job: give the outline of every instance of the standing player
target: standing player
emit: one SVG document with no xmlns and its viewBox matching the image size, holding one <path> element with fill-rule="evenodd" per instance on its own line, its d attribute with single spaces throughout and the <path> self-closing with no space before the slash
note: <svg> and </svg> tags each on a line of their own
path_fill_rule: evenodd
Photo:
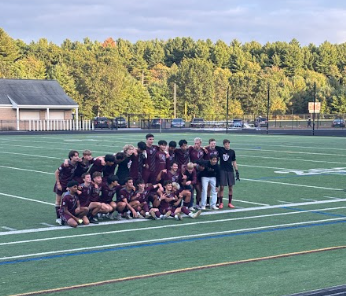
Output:
<svg viewBox="0 0 346 296">
<path fill-rule="evenodd" d="M 167 146 L 167 142 L 164 140 L 160 140 L 158 143 L 159 149 L 156 154 L 155 159 L 156 157 L 155 164 L 156 162 L 155 177 L 155 181 L 157 181 L 157 177 L 161 171 L 166 169 L 169 162 L 169 155 L 167 151 L 166 150 Z"/>
<path fill-rule="evenodd" d="M 142 180 L 142 175 L 143 169 L 145 165 L 144 163 L 146 158 L 145 153 L 146 155 L 146 146 L 145 142 L 141 142 L 143 141 L 137 143 L 137 149 L 135 149 L 133 154 L 131 156 L 130 176 L 132 177 L 134 182 L 135 182 L 140 179 Z"/>
<path fill-rule="evenodd" d="M 224 187 L 228 185 L 229 193 L 229 197 L 228 208 L 234 208 L 232 203 L 233 191 L 233 187 L 235 184 L 235 179 L 240 181 L 238 169 L 236 161 L 235 151 L 230 148 L 230 141 L 226 138 L 223 142 L 223 147 L 217 146 L 216 145 L 216 149 L 219 153 L 220 159 L 220 181 L 219 200 L 219 204 L 223 206 L 223 201 Z M 234 169 L 236 174 L 236 179 L 234 176 Z"/>
<path fill-rule="evenodd" d="M 170 141 L 168 145 L 168 149 L 169 157 L 167 168 L 168 170 L 171 167 L 172 163 L 176 161 L 175 152 L 175 151 L 177 144 L 175 141 Z"/>
<path fill-rule="evenodd" d="M 103 178 L 102 176 L 103 182 L 107 181 L 108 176 L 114 175 L 115 169 L 117 165 L 115 161 L 115 156 L 110 154 L 108 154 L 103 157 L 98 157 L 93 164 L 89 171 L 92 177 L 95 171 L 96 172 L 102 172 Z"/>
<path fill-rule="evenodd" d="M 216 141 L 214 138 L 210 138 L 212 139 L 209 139 L 209 144 L 206 148 L 205 146 L 205 152 L 204 159 L 206 160 L 210 160 L 211 157 L 215 156 L 219 157 L 219 154 L 217 150 L 216 149 Z M 207 199 L 207 206 L 210 204 L 210 200 L 211 188 L 212 187 L 208 186 Z M 220 209 L 224 208 L 222 203 L 220 204 L 218 200 L 217 204 L 218 204 Z"/>
<path fill-rule="evenodd" d="M 56 194 L 55 208 L 56 214 L 56 223 L 60 224 L 60 226 L 62 222 L 60 216 L 60 209 L 62 197 L 62 193 L 66 192 L 67 187 L 67 183 L 72 180 L 73 176 L 78 164 L 79 159 L 79 155 L 78 151 L 73 150 L 69 152 L 68 156 L 69 160 L 67 165 L 63 163 L 60 166 L 55 172 L 55 178 L 56 182 L 53 190 Z"/>
<path fill-rule="evenodd" d="M 70 226 L 76 228 L 78 224 L 82 224 L 88 225 L 89 221 L 86 216 L 89 210 L 89 209 L 85 207 L 81 207 L 78 199 L 76 195 L 78 188 L 78 182 L 73 180 L 68 182 L 67 187 L 68 191 L 64 193 L 62 199 L 60 213 L 62 221 L 62 225 L 66 223 Z"/>
<path fill-rule="evenodd" d="M 179 146 L 180 148 L 174 150 L 176 161 L 177 162 L 180 169 L 184 168 L 187 164 L 189 161 L 189 151 L 187 143 L 188 142 L 184 139 L 183 139 L 179 141 Z"/>
<path fill-rule="evenodd" d="M 150 134 L 146 134 L 146 155 L 145 166 L 143 169 L 143 179 L 146 183 L 150 183 L 155 184 L 156 178 L 155 174 L 156 166 L 156 157 L 155 157 L 158 150 L 158 147 L 155 145 L 153 145 L 154 139 L 154 135 Z"/>
</svg>

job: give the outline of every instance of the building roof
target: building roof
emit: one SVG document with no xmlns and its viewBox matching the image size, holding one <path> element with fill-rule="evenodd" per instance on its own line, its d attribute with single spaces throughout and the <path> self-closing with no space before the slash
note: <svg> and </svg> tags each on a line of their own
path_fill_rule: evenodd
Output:
<svg viewBox="0 0 346 296">
<path fill-rule="evenodd" d="M 0 79 L 0 105 L 11 105 L 20 107 L 31 106 L 43 107 L 56 106 L 71 106 L 71 108 L 78 106 L 78 104 L 69 97 L 64 91 L 60 85 L 56 80 L 46 80 L 24 79 Z"/>
</svg>

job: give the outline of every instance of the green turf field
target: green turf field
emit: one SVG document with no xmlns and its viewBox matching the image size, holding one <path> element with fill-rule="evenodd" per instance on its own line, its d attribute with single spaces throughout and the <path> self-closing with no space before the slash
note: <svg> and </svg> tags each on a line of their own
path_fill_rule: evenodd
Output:
<svg viewBox="0 0 346 296">
<path fill-rule="evenodd" d="M 346 151 L 344 138 L 258 135 L 171 133 L 155 134 L 155 140 L 179 140 L 185 138 L 191 145 L 195 136 L 201 136 L 204 145 L 213 136 L 221 146 L 223 138 L 229 138 L 236 153 L 241 181 L 234 187 L 234 210 L 206 211 L 196 220 L 186 217 L 183 221 L 167 220 L 163 221 L 139 220 L 105 221 L 100 224 L 72 229 L 68 227 L 55 225 L 54 201 L 56 196 L 52 191 L 54 183 L 54 172 L 72 149 L 81 151 L 88 148 L 97 156 L 120 151 L 126 143 L 135 144 L 145 138 L 145 134 L 92 134 L 81 135 L 0 136 L 0 198 L 1 202 L 0 229 L 0 295 L 24 294 L 89 295 L 226 295 L 256 296 L 285 295 L 310 290 L 345 284 L 346 243 L 345 239 L 346 215 L 345 175 L 346 171 Z"/>
</svg>

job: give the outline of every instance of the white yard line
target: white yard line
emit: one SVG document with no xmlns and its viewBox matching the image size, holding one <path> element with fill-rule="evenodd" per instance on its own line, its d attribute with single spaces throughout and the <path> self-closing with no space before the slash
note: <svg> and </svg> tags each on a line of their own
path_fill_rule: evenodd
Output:
<svg viewBox="0 0 346 296">
<path fill-rule="evenodd" d="M 281 213 L 273 214 L 262 215 L 247 217 L 243 217 L 223 219 L 211 221 L 205 221 L 191 222 L 187 224 L 179 224 L 165 225 L 143 228 L 128 229 L 122 230 L 118 230 L 103 232 L 92 233 L 76 235 L 62 236 L 58 236 L 46 238 L 18 241 L 14 242 L 0 243 L 0 246 L 21 244 L 26 243 L 38 242 L 55 240 L 68 239 L 70 238 L 73 239 L 80 237 L 87 237 L 101 235 L 122 233 L 140 231 L 150 230 L 154 230 L 168 228 L 184 227 L 188 226 L 205 224 L 209 224 L 225 222 L 233 221 L 246 220 L 265 218 L 267 217 L 282 216 L 307 213 L 313 211 L 327 211 L 339 209 L 345 209 L 346 207 L 336 207 L 334 208 L 327 208 L 303 211 L 297 211 Z M 71 227 L 65 227 L 65 229 L 71 229 Z M 50 224 L 42 223 L 41 224 L 49 225 Z M 148 220 L 142 220 L 145 221 L 150 221 Z"/>
<path fill-rule="evenodd" d="M 216 211 L 207 211 L 202 213 L 203 216 L 208 215 L 217 215 L 238 212 L 244 212 L 255 211 L 268 210 L 286 207 L 298 207 L 310 205 L 322 204 L 342 202 L 346 202 L 346 199 L 339 199 L 337 200 L 327 200 L 315 202 L 293 203 L 284 202 L 287 204 L 281 205 L 254 207 L 245 208 L 228 210 Z M 19 230 L 17 231 L 0 233 L 0 236 L 14 235 L 19 234 L 36 233 L 41 232 L 61 230 L 72 230 L 73 228 L 66 226 L 57 226 L 55 227 L 42 228 L 30 229 Z M 127 223 L 146 222 L 151 220 L 134 219 L 132 220 L 109 221 L 98 224 L 91 224 L 87 226 L 79 226 L 82 227 L 97 227 L 109 225 L 123 224 Z M 193 223 L 203 223 L 201 222 L 191 222 L 187 225 L 193 225 Z M 240 218 L 234 218 L 237 219 L 247 219 L 247 217 L 242 217 Z M 269 214 L 269 216 L 278 215 L 276 214 Z M 345 208 L 343 207 L 339 207 L 334 209 Z M 164 227 L 172 227 L 170 225 Z"/>
<path fill-rule="evenodd" d="M 56 225 L 54 225 L 46 223 L 40 223 L 41 225 L 49 227 L 56 227 Z"/>
<path fill-rule="evenodd" d="M 5 226 L 2 226 L 1 228 L 6 230 L 13 231 L 17 231 L 17 229 Z"/>
<path fill-rule="evenodd" d="M 124 243 L 120 243 L 104 245 L 99 245 L 90 247 L 86 247 L 71 249 L 60 250 L 45 252 L 26 254 L 4 257 L 0 258 L 0 260 L 9 260 L 40 256 L 55 255 L 63 253 L 68 253 L 84 251 L 109 248 L 114 247 L 119 247 L 131 245 L 135 245 L 153 243 L 158 242 L 171 241 L 183 239 L 188 239 L 207 236 L 213 236 L 226 234 L 237 233 L 247 231 L 255 231 L 267 229 L 272 229 L 282 227 L 287 227 L 327 222 L 335 221 L 346 220 L 346 218 L 334 218 L 330 219 L 327 219 L 301 222 L 282 224 L 263 226 L 259 227 L 247 228 L 233 230 L 214 232 L 205 233 L 197 234 L 191 234 L 183 236 L 168 237 L 164 238 L 148 240 L 137 241 Z"/>
<path fill-rule="evenodd" d="M 268 204 L 253 202 L 242 200 L 236 199 L 232 199 L 235 201 L 245 203 L 258 205 L 267 206 L 271 206 Z M 224 198 L 222 199 L 228 200 L 228 198 Z"/>
<path fill-rule="evenodd" d="M 29 198 L 25 197 L 18 196 L 9 194 L 1 193 L 0 194 L 0 195 L 9 197 L 23 200 L 34 202 L 38 203 L 45 204 L 52 206 L 56 205 L 55 204 L 42 201 Z"/>
<path fill-rule="evenodd" d="M 47 172 L 35 170 L 28 169 L 24 169 L 15 167 L 4 166 L 0 165 L 0 168 L 3 168 L 16 170 L 25 171 L 38 173 L 45 174 L 54 175 L 54 173 Z"/>
<path fill-rule="evenodd" d="M 316 186 L 308 185 L 296 184 L 280 182 L 272 181 L 261 180 L 251 179 L 242 178 L 242 180 L 254 182 L 268 183 L 275 184 L 285 185 L 290 186 L 303 187 L 319 189 L 328 190 L 339 191 L 343 191 L 344 189 L 333 188 L 325 187 Z"/>
<path fill-rule="evenodd" d="M 33 157 L 45 158 L 52 159 L 59 159 L 59 160 L 63 161 L 63 158 L 48 156 L 39 155 L 27 154 L 22 153 L 10 152 L 0 151 L 0 153 L 15 155 L 19 155 Z"/>
<path fill-rule="evenodd" d="M 287 158 L 273 157 L 269 157 L 254 155 L 245 155 L 237 154 L 237 157 L 238 159 L 242 157 L 245 159 L 246 158 L 251 158 L 264 159 L 283 160 L 287 160 L 291 162 L 291 161 L 298 160 L 303 162 L 322 163 L 331 164 L 346 165 L 346 163 L 338 162 L 325 161 L 317 160 L 312 160 L 297 158 Z"/>
</svg>

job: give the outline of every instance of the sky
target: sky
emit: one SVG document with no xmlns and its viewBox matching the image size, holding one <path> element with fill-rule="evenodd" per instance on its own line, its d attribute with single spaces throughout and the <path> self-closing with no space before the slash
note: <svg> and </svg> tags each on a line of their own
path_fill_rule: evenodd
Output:
<svg viewBox="0 0 346 296">
<path fill-rule="evenodd" d="M 44 38 L 58 45 L 67 39 L 74 41 L 81 41 L 85 38 L 102 42 L 111 36 L 114 40 L 120 38 L 128 40 L 134 43 L 139 40 L 149 40 L 156 39 L 165 40 L 176 37 L 191 37 L 196 41 L 210 39 L 214 42 L 221 39 L 228 44 L 235 38 L 242 43 L 256 41 L 261 43 L 281 41 L 289 42 L 294 38 L 298 40 L 302 46 L 312 43 L 318 46 L 325 41 L 338 44 L 346 42 L 346 0 L 340 0 L 169 0 L 29 0 L 0 0 L 0 26 L 11 38 L 20 39 L 27 43 Z"/>
</svg>

